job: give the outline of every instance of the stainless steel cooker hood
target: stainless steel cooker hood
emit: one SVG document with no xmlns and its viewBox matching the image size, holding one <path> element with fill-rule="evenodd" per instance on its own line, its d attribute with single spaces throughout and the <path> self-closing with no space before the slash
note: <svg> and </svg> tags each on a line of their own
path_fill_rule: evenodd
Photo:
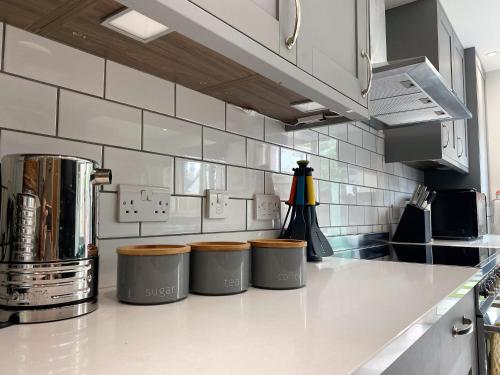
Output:
<svg viewBox="0 0 500 375">
<path fill-rule="evenodd" d="M 472 114 L 452 90 L 448 88 L 443 78 L 436 69 L 426 57 L 419 57 L 380 64 L 375 67 L 373 73 L 373 84 L 370 96 L 371 125 L 380 128 L 412 124 L 433 121 L 440 121 L 466 119 L 471 118 Z"/>
</svg>

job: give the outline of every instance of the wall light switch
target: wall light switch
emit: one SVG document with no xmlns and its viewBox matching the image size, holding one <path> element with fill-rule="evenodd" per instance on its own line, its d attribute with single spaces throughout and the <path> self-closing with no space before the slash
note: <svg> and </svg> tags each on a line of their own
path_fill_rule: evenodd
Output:
<svg viewBox="0 0 500 375">
<path fill-rule="evenodd" d="M 229 199 L 229 195 L 227 191 L 217 190 L 207 190 L 206 197 L 208 218 L 211 219 L 222 219 L 228 217 L 228 211 L 230 202 Z"/>
<path fill-rule="evenodd" d="M 255 194 L 255 216 L 256 220 L 270 220 L 279 219 L 281 210 L 280 200 L 279 196 L 273 195 Z"/>
<path fill-rule="evenodd" d="M 146 186 L 130 185 L 119 185 L 118 192 L 118 222 L 159 222 L 168 221 L 170 209 L 170 202 L 171 194 L 168 188 Z"/>
</svg>

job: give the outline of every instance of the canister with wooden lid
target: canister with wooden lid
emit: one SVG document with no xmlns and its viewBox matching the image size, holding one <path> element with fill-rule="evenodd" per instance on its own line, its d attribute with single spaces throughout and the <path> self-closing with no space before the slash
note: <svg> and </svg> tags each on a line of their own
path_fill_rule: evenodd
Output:
<svg viewBox="0 0 500 375">
<path fill-rule="evenodd" d="M 189 267 L 190 247 L 186 245 L 139 245 L 137 246 L 125 246 L 117 248 L 118 260 L 117 285 L 117 297 L 120 301 L 133 304 L 161 304 L 179 301 L 187 297 L 189 289 Z"/>
<path fill-rule="evenodd" d="M 267 240 L 258 240 L 250 241 L 252 248 L 251 266 L 252 272 L 251 282 L 254 287 L 270 289 L 294 289 L 303 287 L 306 283 L 306 254 L 307 242 L 299 240 L 279 239 L 271 239 Z"/>
<path fill-rule="evenodd" d="M 250 244 L 246 242 L 200 242 L 196 243 L 191 243 L 190 290 L 193 293 L 207 295 L 225 295 L 241 293 L 247 290 L 249 285 L 250 271 Z"/>
</svg>

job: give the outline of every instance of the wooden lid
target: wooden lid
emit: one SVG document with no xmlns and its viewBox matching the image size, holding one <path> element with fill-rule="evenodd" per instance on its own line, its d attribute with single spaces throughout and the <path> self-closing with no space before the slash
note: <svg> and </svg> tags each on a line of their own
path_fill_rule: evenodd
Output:
<svg viewBox="0 0 500 375">
<path fill-rule="evenodd" d="M 183 253 L 187 253 L 191 251 L 190 246 L 186 245 L 133 245 L 131 246 L 126 246 L 118 247 L 116 251 L 119 255 L 134 256 L 152 256 L 173 255 Z"/>
<path fill-rule="evenodd" d="M 250 244 L 247 242 L 225 242 L 200 242 L 188 244 L 191 246 L 192 251 L 242 251 L 250 249 Z"/>
<path fill-rule="evenodd" d="M 261 239 L 259 240 L 255 240 L 249 241 L 254 247 L 265 248 L 277 248 L 286 249 L 299 248 L 303 248 L 307 246 L 307 241 L 288 239 Z"/>
</svg>

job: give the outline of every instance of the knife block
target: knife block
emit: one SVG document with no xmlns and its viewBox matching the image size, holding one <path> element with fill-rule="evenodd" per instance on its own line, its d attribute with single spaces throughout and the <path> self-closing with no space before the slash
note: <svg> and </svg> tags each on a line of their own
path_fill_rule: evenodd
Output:
<svg viewBox="0 0 500 375">
<path fill-rule="evenodd" d="M 404 211 L 393 238 L 394 242 L 422 243 L 426 243 L 430 242 L 432 238 L 431 219 L 430 211 L 415 206 L 410 204 L 407 204 Z"/>
</svg>

